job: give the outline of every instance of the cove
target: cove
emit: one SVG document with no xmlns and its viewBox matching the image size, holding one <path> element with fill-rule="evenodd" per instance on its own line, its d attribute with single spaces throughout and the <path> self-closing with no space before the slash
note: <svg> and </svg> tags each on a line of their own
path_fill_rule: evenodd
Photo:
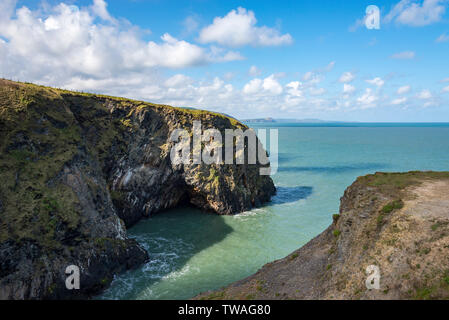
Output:
<svg viewBox="0 0 449 320">
<path fill-rule="evenodd" d="M 128 234 L 144 246 L 149 251 L 150 261 L 138 269 L 117 276 L 110 287 L 98 299 L 188 299 L 201 292 L 216 289 L 251 275 L 266 263 L 286 256 L 324 230 L 332 222 L 332 214 L 337 213 L 340 199 L 344 191 L 358 176 L 379 171 L 447 170 L 449 150 L 449 130 L 447 126 L 406 127 L 402 125 L 385 127 L 363 126 L 359 124 L 355 127 L 308 127 L 292 125 L 279 128 L 279 153 L 280 169 L 273 179 L 279 192 L 266 206 L 235 216 L 220 216 L 205 213 L 190 207 L 178 208 L 160 213 L 147 220 L 143 220 L 128 230 Z"/>
</svg>

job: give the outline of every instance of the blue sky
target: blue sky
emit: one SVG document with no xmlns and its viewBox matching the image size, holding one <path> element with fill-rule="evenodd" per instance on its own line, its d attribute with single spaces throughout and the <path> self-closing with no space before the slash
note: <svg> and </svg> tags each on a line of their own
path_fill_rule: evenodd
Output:
<svg viewBox="0 0 449 320">
<path fill-rule="evenodd" d="M 67 0 L 25 1 L 1 0 L 0 9 L 0 77 L 72 89 L 117 95 L 180 106 L 203 108 L 227 113 L 240 118 L 272 117 L 283 118 L 314 118 L 349 121 L 449 121 L 449 0 L 343 1 L 213 1 L 113 0 L 75 1 Z M 367 29 L 363 21 L 367 5 L 377 5 L 381 12 L 380 30 Z"/>
</svg>

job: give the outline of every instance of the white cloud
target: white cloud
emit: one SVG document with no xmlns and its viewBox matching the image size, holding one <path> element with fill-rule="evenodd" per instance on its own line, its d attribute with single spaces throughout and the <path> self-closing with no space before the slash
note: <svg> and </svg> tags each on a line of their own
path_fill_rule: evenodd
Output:
<svg viewBox="0 0 449 320">
<path fill-rule="evenodd" d="M 253 66 L 250 67 L 249 71 L 249 75 L 254 77 L 259 76 L 260 76 L 261 72 L 257 67 L 253 65 Z"/>
<path fill-rule="evenodd" d="M 339 82 L 343 83 L 347 83 L 351 82 L 355 79 L 355 75 L 353 73 L 349 72 L 344 72 L 339 79 Z"/>
<path fill-rule="evenodd" d="M 3 2 L 0 24 L 0 36 L 6 40 L 1 44 L 0 57 L 0 76 L 29 81 L 38 81 L 43 84 L 65 86 L 69 83 L 79 83 L 76 79 L 104 79 L 124 77 L 132 73 L 144 73 L 155 67 L 177 68 L 242 59 L 238 53 L 230 52 L 217 48 L 206 48 L 172 37 L 169 33 L 164 34 L 158 42 L 152 41 L 146 42 L 141 39 L 141 30 L 127 22 L 120 22 L 109 15 L 105 1 L 97 0 L 87 7 L 79 7 L 62 3 L 50 9 L 45 15 L 39 10 L 33 11 L 25 7 L 18 9 L 15 16 L 11 15 L 14 2 Z M 95 17 L 101 17 L 100 21 Z"/>
<path fill-rule="evenodd" d="M 226 72 L 223 76 L 223 78 L 227 81 L 229 81 L 235 78 L 236 74 L 237 73 L 231 72 Z"/>
<path fill-rule="evenodd" d="M 310 94 L 313 96 L 318 96 L 322 95 L 326 93 L 326 89 L 322 88 L 315 88 L 313 87 L 309 89 Z"/>
<path fill-rule="evenodd" d="M 427 100 L 432 98 L 433 97 L 431 92 L 429 90 L 425 89 L 421 91 L 417 96 L 419 99 Z"/>
<path fill-rule="evenodd" d="M 115 19 L 112 18 L 109 13 L 107 9 L 107 3 L 103 0 L 93 0 L 92 11 L 98 16 L 102 19 L 108 21 L 115 22 Z"/>
<path fill-rule="evenodd" d="M 245 85 L 243 89 L 243 93 L 249 95 L 262 95 L 266 94 L 273 95 L 278 95 L 282 93 L 283 89 L 279 82 L 276 80 L 275 75 L 271 75 L 263 80 L 258 78 L 252 80 Z"/>
<path fill-rule="evenodd" d="M 393 105 L 400 105 L 405 103 L 406 101 L 407 103 L 407 99 L 406 97 L 403 97 L 395 99 L 390 103 Z"/>
<path fill-rule="evenodd" d="M 448 42 L 449 40 L 449 34 L 443 33 L 445 34 L 441 34 L 435 41 L 438 43 Z"/>
<path fill-rule="evenodd" d="M 396 59 L 406 60 L 409 59 L 414 59 L 415 57 L 415 52 L 411 51 L 407 51 L 398 53 L 392 55 L 391 58 Z"/>
<path fill-rule="evenodd" d="M 278 72 L 274 74 L 275 79 L 282 79 L 286 77 L 287 77 L 287 73 L 285 72 Z"/>
<path fill-rule="evenodd" d="M 211 46 L 210 49 L 209 58 L 209 62 L 227 62 L 231 61 L 244 60 L 245 58 L 238 52 L 232 51 L 228 51 L 222 48 L 214 46 Z"/>
<path fill-rule="evenodd" d="M 304 82 L 305 81 L 307 81 L 311 80 L 314 75 L 314 73 L 310 71 L 306 73 L 305 73 L 303 77 Z"/>
<path fill-rule="evenodd" d="M 393 21 L 399 24 L 403 24 L 415 27 L 429 25 L 441 21 L 446 10 L 447 0 L 428 0 L 420 1 L 402 0 L 395 5 L 389 13 L 385 16 L 384 21 L 388 23 Z"/>
<path fill-rule="evenodd" d="M 444 93 L 449 93 L 449 86 L 447 86 L 443 88 L 442 91 Z"/>
<path fill-rule="evenodd" d="M 352 85 L 348 84 L 345 83 L 343 86 L 343 93 L 348 94 L 353 94 L 351 93 L 355 92 L 356 88 Z"/>
<path fill-rule="evenodd" d="M 303 92 L 300 89 L 302 85 L 302 83 L 298 81 L 294 81 L 292 82 L 291 82 L 286 85 L 287 91 L 288 94 L 295 97 L 301 97 L 303 96 Z"/>
<path fill-rule="evenodd" d="M 182 40 L 178 40 L 167 33 L 160 38 L 164 41 L 161 43 L 157 43 L 150 41 L 145 48 L 139 48 L 141 56 L 137 57 L 137 63 L 148 67 L 163 66 L 161 67 L 179 68 L 188 66 L 204 64 L 214 60 L 219 60 L 228 61 L 241 59 L 239 58 L 241 57 L 235 56 L 230 52 L 231 56 L 216 56 L 205 53 L 204 49 L 195 45 Z"/>
<path fill-rule="evenodd" d="M 347 29 L 351 32 L 354 32 L 361 27 L 365 25 L 365 22 L 366 16 L 362 17 L 364 18 L 360 18 L 355 21 L 353 25 L 352 25 Z"/>
<path fill-rule="evenodd" d="M 164 84 L 167 87 L 171 87 L 175 88 L 182 87 L 189 85 L 193 83 L 193 79 L 185 75 L 181 74 L 176 74 L 165 81 Z"/>
<path fill-rule="evenodd" d="M 291 88 L 295 90 L 298 90 L 301 86 L 302 88 L 302 83 L 298 81 L 293 81 L 289 83 L 286 86 L 286 87 Z"/>
<path fill-rule="evenodd" d="M 435 106 L 438 104 L 434 101 L 429 101 L 425 103 L 424 103 L 423 107 L 425 108 L 433 106 Z"/>
<path fill-rule="evenodd" d="M 288 83 L 285 87 L 286 87 L 283 104 L 281 104 L 281 110 L 284 111 L 296 110 L 296 109 L 301 107 L 308 100 L 304 96 L 304 84 L 298 81 L 293 81 Z"/>
<path fill-rule="evenodd" d="M 405 94 L 409 92 L 410 92 L 411 88 L 411 86 L 409 85 L 405 85 L 407 86 L 400 86 L 402 87 L 398 88 L 397 93 L 398 95 Z"/>
<path fill-rule="evenodd" d="M 377 77 L 375 78 L 370 80 L 366 80 L 366 82 L 370 84 L 375 85 L 378 87 L 382 87 L 385 83 L 386 82 L 379 77 Z"/>
<path fill-rule="evenodd" d="M 325 78 L 325 74 L 328 73 L 333 70 L 334 67 L 336 63 L 335 61 L 331 61 L 328 65 L 319 68 L 314 70 L 315 71 L 309 71 L 305 73 L 302 77 L 302 79 L 306 84 L 310 86 L 314 86 L 322 82 Z"/>
<path fill-rule="evenodd" d="M 230 11 L 225 17 L 215 17 L 213 23 L 200 31 L 199 41 L 202 43 L 216 43 L 227 46 L 236 47 L 247 45 L 258 46 L 276 46 L 290 44 L 292 43 L 292 37 L 288 34 L 281 34 L 278 30 L 264 26 L 260 27 L 256 26 L 257 21 L 253 11 L 248 11 L 244 8 L 239 7 L 237 10 Z"/>
<path fill-rule="evenodd" d="M 263 89 L 275 95 L 281 94 L 283 90 L 282 87 L 276 79 L 274 74 L 264 79 L 263 85 Z"/>
<path fill-rule="evenodd" d="M 377 105 L 375 104 L 379 99 L 379 97 L 375 94 L 374 94 L 372 89 L 370 88 L 366 88 L 364 94 L 358 98 L 357 97 L 357 102 L 361 105 L 362 109 L 375 107 Z"/>
<path fill-rule="evenodd" d="M 303 81 L 307 82 L 307 84 L 311 85 L 315 85 L 323 81 L 324 77 L 322 74 L 310 71 L 306 73 L 305 73 L 302 78 Z"/>
<path fill-rule="evenodd" d="M 253 79 L 245 85 L 243 89 L 243 93 L 248 94 L 254 94 L 259 93 L 262 89 L 263 80 L 256 78 L 257 79 Z"/>
<path fill-rule="evenodd" d="M 449 77 L 444 79 L 443 79 L 439 82 L 446 83 L 444 82 L 449 82 Z"/>
<path fill-rule="evenodd" d="M 0 24 L 1 26 L 2 22 L 9 20 L 10 18 L 13 14 L 14 13 L 17 1 L 18 0 L 2 0 L 0 3 Z"/>
<path fill-rule="evenodd" d="M 195 17 L 193 16 L 188 16 L 183 22 L 184 30 L 185 34 L 191 34 L 197 30 L 199 26 L 199 24 Z"/>
<path fill-rule="evenodd" d="M 335 66 L 336 62 L 335 61 L 331 61 L 327 66 L 322 69 L 323 72 L 328 72 L 332 71 Z"/>
<path fill-rule="evenodd" d="M 184 107 L 193 107 L 213 109 L 218 109 L 222 112 L 230 112 L 233 110 L 228 106 L 232 105 L 234 106 L 239 104 L 242 100 L 238 91 L 230 84 L 217 77 L 212 80 L 212 82 L 206 82 L 200 81 L 196 82 L 185 75 L 179 74 L 169 79 L 165 82 L 166 88 L 161 88 L 155 87 L 156 102 L 162 101 L 164 103 Z"/>
</svg>

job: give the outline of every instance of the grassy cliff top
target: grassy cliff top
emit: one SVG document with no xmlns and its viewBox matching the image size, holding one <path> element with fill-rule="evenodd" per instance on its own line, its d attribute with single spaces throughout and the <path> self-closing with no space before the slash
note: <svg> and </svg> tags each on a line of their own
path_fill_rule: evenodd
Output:
<svg viewBox="0 0 449 320">
<path fill-rule="evenodd" d="M 377 172 L 374 174 L 365 175 L 358 178 L 355 183 L 371 187 L 374 187 L 385 193 L 394 195 L 403 191 L 408 187 L 415 185 L 419 185 L 426 181 L 443 180 L 449 180 L 449 172 L 421 171 L 411 171 L 409 172 Z"/>
<path fill-rule="evenodd" d="M 247 127 L 234 118 L 221 113 L 205 110 L 190 108 L 185 108 L 177 107 L 161 104 L 156 104 L 122 97 L 118 97 L 100 94 L 89 93 L 77 91 L 72 91 L 24 82 L 18 82 L 5 79 L 0 79 L 0 109 L 5 107 L 16 108 L 20 109 L 32 102 L 36 100 L 36 96 L 39 95 L 49 98 L 56 98 L 64 95 L 68 95 L 82 97 L 88 97 L 98 99 L 106 99 L 118 102 L 125 106 L 133 105 L 154 107 L 159 108 L 167 108 L 171 110 L 178 111 L 187 115 L 192 115 L 195 117 L 208 116 L 208 115 L 229 120 L 232 126 L 238 126 Z M 14 103 L 10 104 L 12 100 Z"/>
</svg>

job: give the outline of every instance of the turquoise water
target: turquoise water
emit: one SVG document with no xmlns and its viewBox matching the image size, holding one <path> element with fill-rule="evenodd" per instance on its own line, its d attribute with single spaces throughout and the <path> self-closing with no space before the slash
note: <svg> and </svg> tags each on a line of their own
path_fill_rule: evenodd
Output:
<svg viewBox="0 0 449 320">
<path fill-rule="evenodd" d="M 302 245 L 325 229 L 331 222 L 333 213 L 338 212 L 339 200 L 345 189 L 358 176 L 379 171 L 449 170 L 449 124 L 270 124 L 269 128 L 279 128 L 279 171 L 273 178 L 278 189 L 278 193 L 269 205 L 240 215 L 222 217 L 204 213 L 192 208 L 181 208 L 161 213 L 139 223 L 128 231 L 129 235 L 141 243 L 150 253 L 151 261 L 140 268 L 116 277 L 111 286 L 100 298 L 105 299 L 185 299 L 207 290 L 219 288 L 254 273 L 265 263 L 285 256 Z M 251 125 L 255 128 L 269 127 L 265 125 Z"/>
</svg>

